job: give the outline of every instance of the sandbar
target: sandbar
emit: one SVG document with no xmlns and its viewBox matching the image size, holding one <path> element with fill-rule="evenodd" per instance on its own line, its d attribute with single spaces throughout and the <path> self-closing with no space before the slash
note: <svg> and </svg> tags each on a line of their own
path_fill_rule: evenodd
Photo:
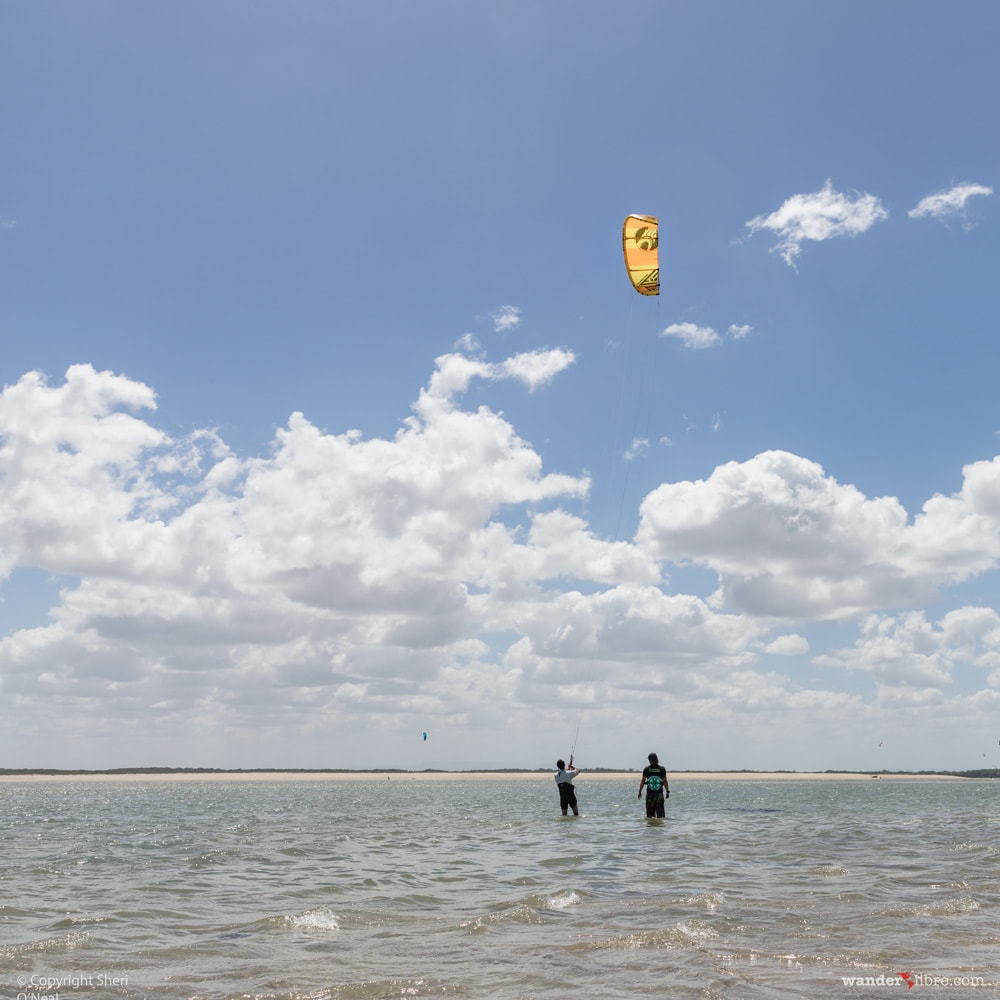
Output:
<svg viewBox="0 0 1000 1000">
<path fill-rule="evenodd" d="M 374 771 L 214 771 L 180 770 L 176 771 L 16 773 L 0 774 L 0 783 L 45 783 L 65 781 L 101 782 L 228 782 L 323 781 L 327 782 L 420 781 L 424 782 L 459 781 L 503 781 L 548 782 L 552 780 L 552 771 Z M 958 775 L 926 773 L 751 771 L 669 771 L 670 782 L 677 783 L 691 781 L 940 781 L 970 780 Z M 640 780 L 641 771 L 603 771 L 587 772 L 583 770 L 580 780 L 593 781 Z"/>
</svg>

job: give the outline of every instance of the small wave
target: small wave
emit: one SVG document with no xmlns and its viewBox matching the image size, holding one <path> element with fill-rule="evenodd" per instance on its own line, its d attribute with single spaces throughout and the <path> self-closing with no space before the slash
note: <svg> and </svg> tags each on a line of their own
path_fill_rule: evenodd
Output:
<svg viewBox="0 0 1000 1000">
<path fill-rule="evenodd" d="M 224 850 L 217 850 L 213 851 L 208 851 L 198 855 L 193 856 L 187 859 L 189 867 L 194 870 L 197 870 L 222 864 L 228 860 L 229 852 Z"/>
<path fill-rule="evenodd" d="M 560 867 L 568 865 L 575 865 L 580 863 L 584 860 L 581 856 L 573 855 L 568 856 L 560 856 L 543 859 L 540 864 L 545 867 Z"/>
<path fill-rule="evenodd" d="M 81 947 L 93 936 L 86 932 L 81 931 L 55 937 L 47 938 L 0 948 L 0 959 L 7 960 L 13 960 L 21 956 L 39 954 L 56 954 Z"/>
<path fill-rule="evenodd" d="M 573 890 L 562 890 L 552 895 L 540 894 L 533 894 L 509 907 L 495 911 L 482 917 L 477 917 L 462 923 L 461 927 L 478 933 L 488 927 L 508 923 L 542 923 L 544 912 L 555 913 L 562 913 L 581 903 L 581 896 Z"/>
<path fill-rule="evenodd" d="M 306 992 L 300 990 L 273 992 L 257 992 L 252 995 L 256 1000 L 382 1000 L 399 997 L 419 997 L 437 995 L 452 995 L 454 991 L 450 985 L 433 983 L 422 979 L 394 979 L 390 980 L 374 980 L 329 987 Z M 195 994 L 189 1000 L 208 1000 L 209 994 Z M 241 994 L 248 1000 L 251 994 Z"/>
<path fill-rule="evenodd" d="M 865 893 L 855 890 L 839 892 L 835 897 L 839 902 L 854 904 L 865 904 L 869 897 Z"/>
<path fill-rule="evenodd" d="M 997 845 L 980 841 L 967 840 L 950 844 L 947 850 L 951 853 L 965 853 L 971 851 L 975 851 L 984 852 L 991 855 L 997 853 L 998 849 Z"/>
<path fill-rule="evenodd" d="M 782 966 L 798 969 L 835 967 L 852 968 L 885 968 L 886 959 L 873 955 L 833 954 L 783 953 L 760 950 L 752 950 L 745 952 L 732 951 L 716 952 L 716 958 L 727 966 L 736 965 L 756 965 L 764 961 L 770 961 Z"/>
<path fill-rule="evenodd" d="M 356 1000 L 383 1000 L 390 997 L 421 997 L 443 995 L 453 996 L 455 990 L 452 985 L 434 982 L 423 979 L 393 979 L 391 980 L 377 980 L 340 986 L 335 986 L 316 994 L 302 994 L 297 992 L 288 996 L 288 1000 Z"/>
<path fill-rule="evenodd" d="M 577 905 L 581 902 L 581 897 L 574 891 L 569 890 L 567 891 L 561 891 L 551 896 L 533 897 L 539 899 L 539 905 L 547 909 L 558 911 L 562 911 Z"/>
<path fill-rule="evenodd" d="M 636 950 L 646 948 L 669 949 L 680 949 L 697 948 L 703 946 L 707 940 L 717 937 L 718 933 L 712 927 L 699 921 L 683 921 L 671 928 L 644 931 L 611 937 L 590 942 L 580 942 L 567 947 L 572 951 L 595 951 L 600 950 L 621 951 Z"/>
<path fill-rule="evenodd" d="M 810 870 L 810 874 L 823 877 L 839 877 L 847 875 L 847 871 L 843 866 L 836 864 L 825 864 L 817 866 Z"/>
<path fill-rule="evenodd" d="M 908 917 L 914 916 L 933 917 L 950 917 L 972 912 L 980 909 L 979 903 L 973 898 L 969 896 L 963 896 L 939 903 L 921 904 L 888 909 L 882 912 L 887 916 Z"/>
<path fill-rule="evenodd" d="M 393 903 L 397 906 L 408 906 L 420 908 L 439 906 L 445 904 L 445 900 L 440 897 L 432 895 L 420 893 L 413 893 L 393 898 Z"/>
<path fill-rule="evenodd" d="M 67 930 L 74 927 L 83 926 L 102 923 L 109 918 L 103 916 L 75 915 L 67 915 L 66 917 L 59 920 L 50 925 L 51 929 L 56 931 Z"/>
<path fill-rule="evenodd" d="M 474 933 L 483 932 L 490 927 L 510 923 L 520 923 L 529 924 L 542 922 L 541 917 L 536 909 L 526 904 L 518 904 L 507 909 L 497 911 L 462 922 L 459 926 Z"/>
<path fill-rule="evenodd" d="M 715 891 L 711 891 L 695 895 L 682 900 L 683 903 L 702 907 L 710 911 L 715 911 L 719 905 L 723 903 L 725 898 L 721 892 Z"/>
<path fill-rule="evenodd" d="M 300 930 L 317 931 L 336 931 L 340 929 L 340 918 L 327 907 L 321 907 L 296 915 L 282 917 L 282 924 L 287 927 Z"/>
</svg>

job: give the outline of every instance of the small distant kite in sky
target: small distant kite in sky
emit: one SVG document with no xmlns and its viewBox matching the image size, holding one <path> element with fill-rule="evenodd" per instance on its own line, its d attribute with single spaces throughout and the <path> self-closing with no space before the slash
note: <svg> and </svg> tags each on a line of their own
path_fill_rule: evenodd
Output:
<svg viewBox="0 0 1000 1000">
<path fill-rule="evenodd" d="M 428 737 L 427 731 L 422 733 L 423 739 L 425 741 L 427 741 Z"/>
</svg>

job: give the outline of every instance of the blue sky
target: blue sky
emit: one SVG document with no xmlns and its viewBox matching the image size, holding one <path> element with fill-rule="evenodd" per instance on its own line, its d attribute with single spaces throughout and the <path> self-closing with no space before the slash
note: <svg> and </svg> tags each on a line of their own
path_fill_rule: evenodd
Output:
<svg viewBox="0 0 1000 1000">
<path fill-rule="evenodd" d="M 1000 415 L 995 386 L 998 253 L 995 4 L 843 2 L 834 12 L 797 2 L 628 4 L 549 2 L 58 4 L 7 5 L 0 41 L 0 602 L 0 761 L 6 766 L 543 767 L 573 749 L 582 766 L 638 767 L 653 748 L 672 768 L 907 769 L 997 766 L 1000 734 Z M 660 217 L 661 296 L 634 295 L 621 262 L 621 223 L 631 211 Z"/>
</svg>

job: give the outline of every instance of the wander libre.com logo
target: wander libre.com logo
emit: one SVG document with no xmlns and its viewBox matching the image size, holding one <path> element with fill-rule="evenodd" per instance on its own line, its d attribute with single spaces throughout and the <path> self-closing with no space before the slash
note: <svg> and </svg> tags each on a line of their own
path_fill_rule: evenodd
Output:
<svg viewBox="0 0 1000 1000">
<path fill-rule="evenodd" d="M 956 976 L 944 976 L 915 972 L 898 972 L 894 974 L 880 974 L 876 976 L 844 976 L 840 978 L 844 987 L 905 986 L 908 990 L 916 986 L 983 987 L 987 985 L 984 977 Z"/>
</svg>

